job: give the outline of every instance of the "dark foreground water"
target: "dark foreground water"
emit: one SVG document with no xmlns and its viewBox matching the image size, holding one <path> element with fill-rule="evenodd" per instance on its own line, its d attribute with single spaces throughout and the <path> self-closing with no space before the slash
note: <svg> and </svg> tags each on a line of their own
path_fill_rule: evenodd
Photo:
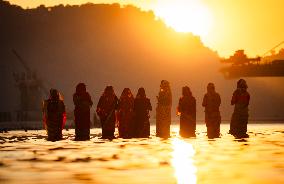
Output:
<svg viewBox="0 0 284 184">
<path fill-rule="evenodd" d="M 208 140 L 206 136 L 204 125 L 197 125 L 197 138 L 183 139 L 178 136 L 178 126 L 172 126 L 172 138 L 167 140 L 154 137 L 154 127 L 152 127 L 152 137 L 148 139 L 116 139 L 112 141 L 99 139 L 100 129 L 91 130 L 91 140 L 84 142 L 74 142 L 74 130 L 64 131 L 65 140 L 57 142 L 46 142 L 46 131 L 16 131 L 0 134 L 0 183 L 21 183 L 47 184 L 66 183 L 70 184 L 77 183 L 97 183 L 101 184 L 108 183 L 131 184 L 139 183 L 144 184 L 165 183 L 176 183 L 180 184 L 191 183 L 243 184 L 250 183 L 284 183 L 284 124 L 263 124 L 261 125 L 249 125 L 249 132 L 250 138 L 238 140 L 228 134 L 228 125 L 221 125 L 222 138 Z"/>
</svg>

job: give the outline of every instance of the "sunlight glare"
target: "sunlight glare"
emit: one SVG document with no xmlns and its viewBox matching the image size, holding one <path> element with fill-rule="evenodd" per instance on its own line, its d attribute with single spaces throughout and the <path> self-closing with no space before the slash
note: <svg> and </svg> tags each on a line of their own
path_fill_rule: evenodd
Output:
<svg viewBox="0 0 284 184">
<path fill-rule="evenodd" d="M 155 8 L 154 9 L 156 16 L 161 18 L 170 27 L 171 27 L 178 32 L 190 32 L 196 35 L 201 36 L 206 36 L 209 32 L 212 25 L 212 16 L 207 6 L 202 3 L 201 0 L 158 0 Z"/>
<path fill-rule="evenodd" d="M 173 150 L 172 155 L 172 161 L 171 161 L 175 171 L 175 175 L 178 184 L 196 184 L 197 182 L 197 178 L 196 174 L 197 170 L 196 166 L 194 165 L 194 161 L 193 156 L 195 155 L 195 151 L 192 145 L 178 138 L 174 138 L 172 141 Z"/>
</svg>

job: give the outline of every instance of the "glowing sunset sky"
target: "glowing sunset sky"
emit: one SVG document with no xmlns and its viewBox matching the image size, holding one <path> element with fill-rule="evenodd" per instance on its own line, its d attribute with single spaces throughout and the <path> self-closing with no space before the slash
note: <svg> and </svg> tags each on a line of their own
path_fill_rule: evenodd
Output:
<svg viewBox="0 0 284 184">
<path fill-rule="evenodd" d="M 284 40 L 284 23 L 283 25 L 284 13 L 283 9 L 284 5 L 284 0 L 197 0 L 125 0 L 10 0 L 11 3 L 19 5 L 25 8 L 31 8 L 43 4 L 47 6 L 51 6 L 59 4 L 80 4 L 88 2 L 99 3 L 111 3 L 118 2 L 122 4 L 133 4 L 145 10 L 153 10 L 157 16 L 163 19 L 167 25 L 179 32 L 191 32 L 200 36 L 205 45 L 218 52 L 222 56 L 226 56 L 231 55 L 236 49 L 245 49 L 249 56 L 261 55 L 274 46 Z"/>
</svg>

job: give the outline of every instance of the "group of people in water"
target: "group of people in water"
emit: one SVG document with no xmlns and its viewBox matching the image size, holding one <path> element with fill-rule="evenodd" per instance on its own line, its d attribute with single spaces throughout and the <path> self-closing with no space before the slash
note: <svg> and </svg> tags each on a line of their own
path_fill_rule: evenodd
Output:
<svg viewBox="0 0 284 184">
<path fill-rule="evenodd" d="M 117 124 L 118 128 L 119 137 L 124 138 L 146 138 L 150 136 L 150 117 L 149 112 L 153 110 L 150 100 L 147 96 L 144 88 L 139 88 L 135 98 L 129 88 L 125 88 L 119 99 L 115 94 L 114 90 L 112 86 L 107 86 L 99 100 L 97 105 L 96 112 L 99 117 L 102 129 L 102 139 L 111 139 L 115 138 L 114 132 Z M 45 100 L 43 104 L 44 123 L 48 134 L 48 140 L 55 141 L 62 139 L 62 129 L 64 128 L 66 119 L 65 106 L 59 92 L 55 89 L 51 89 L 49 99 Z M 250 95 L 247 91 L 248 86 L 244 79 L 240 79 L 237 83 L 237 88 L 232 95 L 231 105 L 234 105 L 234 111 L 231 120 L 229 133 L 237 137 L 246 137 L 248 118 L 248 107 L 250 99 Z M 76 87 L 76 91 L 73 96 L 73 100 L 75 107 L 74 112 L 75 120 L 75 140 L 90 140 L 90 109 L 93 104 L 91 97 L 87 91 L 85 83 L 79 83 Z M 156 136 L 163 138 L 170 138 L 171 115 L 172 101 L 172 95 L 170 85 L 168 81 L 162 80 L 160 86 L 160 90 L 157 97 L 156 118 Z M 180 117 L 180 136 L 185 137 L 195 137 L 196 125 L 196 100 L 188 86 L 182 87 L 182 96 L 179 100 L 177 109 L 177 113 Z M 214 83 L 209 83 L 207 87 L 207 92 L 204 96 L 202 105 L 205 109 L 205 121 L 207 129 L 207 136 L 210 138 L 216 138 L 220 136 L 220 131 L 221 117 L 219 108 L 221 104 L 221 100 L 220 95 L 216 92 Z"/>
</svg>

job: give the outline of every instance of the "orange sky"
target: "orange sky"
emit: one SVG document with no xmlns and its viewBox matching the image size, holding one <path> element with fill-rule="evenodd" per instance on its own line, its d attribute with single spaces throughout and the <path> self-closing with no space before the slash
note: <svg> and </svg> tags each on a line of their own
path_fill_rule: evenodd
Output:
<svg viewBox="0 0 284 184">
<path fill-rule="evenodd" d="M 11 3 L 20 5 L 25 8 L 30 7 L 35 7 L 41 4 L 45 4 L 46 6 L 50 6 L 62 3 L 63 4 L 80 4 L 88 2 L 101 3 L 108 3 L 119 2 L 123 4 L 127 4 L 130 3 L 147 10 L 150 9 L 152 10 L 163 19 L 167 19 L 166 22 L 179 13 L 178 8 L 181 7 L 187 11 L 188 6 L 188 11 L 192 10 L 191 5 L 187 2 L 197 2 L 207 9 L 210 17 L 210 26 L 206 26 L 200 27 L 204 30 L 195 30 L 195 34 L 202 31 L 207 33 L 205 34 L 200 34 L 204 44 L 214 50 L 218 51 L 219 55 L 224 56 L 231 55 L 236 49 L 245 49 L 247 54 L 250 56 L 261 55 L 274 46 L 284 40 L 284 23 L 283 25 L 284 13 L 283 9 L 284 5 L 284 0 L 200 0 L 145 0 L 141 1 L 135 0 L 10 0 Z M 168 7 L 179 7 L 172 10 L 167 10 L 167 14 L 158 14 L 161 9 L 162 11 L 165 6 L 165 3 L 168 3 Z M 207 20 L 209 18 L 203 19 L 197 14 L 195 15 L 200 22 Z M 178 22 L 183 22 L 187 24 L 190 18 L 188 17 Z"/>
</svg>

